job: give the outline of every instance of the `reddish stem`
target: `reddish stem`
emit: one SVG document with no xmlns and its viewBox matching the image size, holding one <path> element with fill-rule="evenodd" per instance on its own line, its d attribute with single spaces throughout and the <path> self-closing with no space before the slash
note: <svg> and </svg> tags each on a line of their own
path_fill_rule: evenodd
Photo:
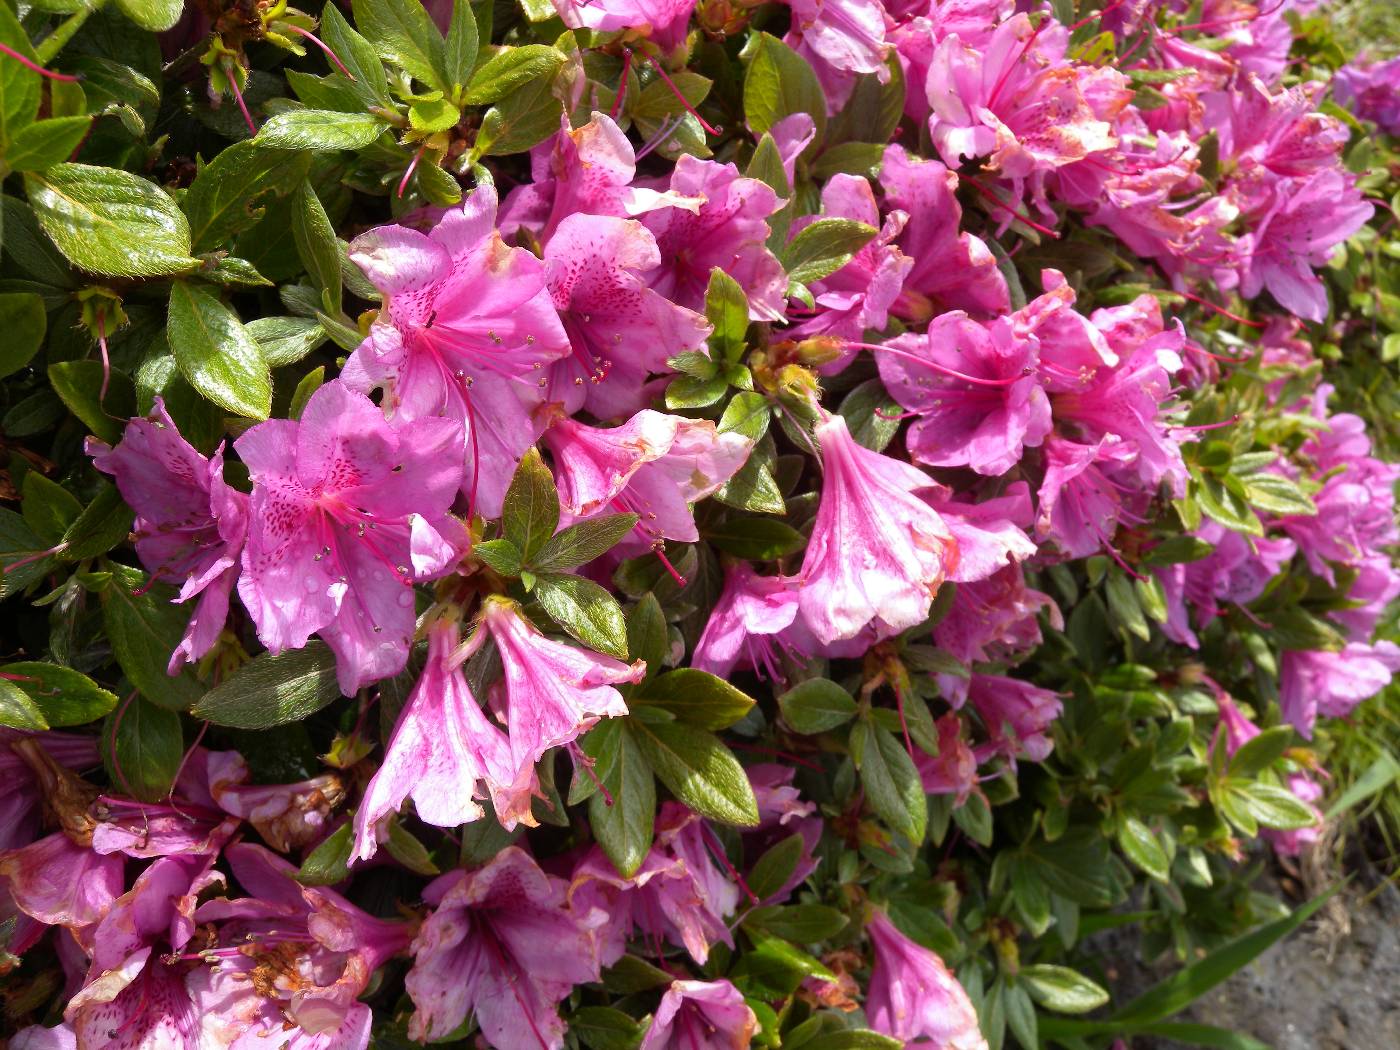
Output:
<svg viewBox="0 0 1400 1050">
<path fill-rule="evenodd" d="M 696 111 L 664 69 L 658 59 L 653 54 L 648 56 L 656 71 L 690 115 L 694 116 L 706 132 L 717 137 L 721 132 L 721 128 L 713 127 Z"/>
<path fill-rule="evenodd" d="M 1229 319 L 1253 328 L 1261 329 L 1267 326 L 1263 323 L 1251 320 L 1238 315 L 1212 302 L 1187 291 L 1174 292 L 1191 301 L 1206 307 Z"/>
<path fill-rule="evenodd" d="M 399 199 L 403 198 L 407 186 L 426 148 L 426 144 L 423 144 L 415 154 L 405 171 L 398 185 L 396 194 Z"/>
<path fill-rule="evenodd" d="M 965 180 L 982 195 L 1010 214 L 1016 219 L 1033 229 L 1054 239 L 1059 239 L 1060 235 L 1057 231 L 1053 230 L 1038 223 L 1009 204 L 1003 201 L 994 193 L 974 178 L 966 175 Z"/>
<path fill-rule="evenodd" d="M 79 76 L 58 73 L 45 69 L 19 52 L 0 42 L 0 53 L 12 58 L 33 72 L 52 80 L 63 82 L 78 82 Z"/>
<path fill-rule="evenodd" d="M 622 71 L 617 93 L 609 114 L 610 118 L 615 120 L 621 111 L 627 88 L 633 56 L 631 48 L 624 48 L 624 55 Z"/>
<path fill-rule="evenodd" d="M 233 71 L 232 63 L 225 63 L 224 71 L 237 104 L 244 118 L 251 135 L 256 136 L 258 132 L 258 128 L 253 119 L 244 99 Z"/>
<path fill-rule="evenodd" d="M 314 34 L 298 26 L 287 24 L 286 28 L 312 42 L 323 51 L 340 72 L 353 82 L 357 80 L 331 48 Z"/>
</svg>

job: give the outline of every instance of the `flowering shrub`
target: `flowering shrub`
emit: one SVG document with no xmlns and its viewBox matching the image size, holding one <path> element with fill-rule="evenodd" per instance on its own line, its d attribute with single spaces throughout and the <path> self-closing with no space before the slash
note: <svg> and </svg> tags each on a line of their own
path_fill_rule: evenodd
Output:
<svg viewBox="0 0 1400 1050">
<path fill-rule="evenodd" d="M 1 555 L 8 622 L 0 691 L 0 966 L 10 1047 L 354 1050 L 428 1042 L 502 1050 L 1100 1046 L 1144 1032 L 1241 1047 L 1227 1032 L 1168 1020 L 1197 992 L 1303 920 L 1249 887 L 1252 840 L 1293 855 L 1319 836 L 1328 779 L 1313 734 L 1386 688 L 1400 661 L 1384 617 L 1398 594 L 1393 360 L 1400 355 L 1400 253 L 1392 231 L 1400 59 L 1347 55 L 1313 0 L 1177 2 L 582 0 L 359 0 L 312 15 L 277 0 L 0 3 L 1 316 Z M 1149 953 L 1194 963 L 1190 979 L 1117 1004 L 1092 934 L 1133 925 Z"/>
</svg>

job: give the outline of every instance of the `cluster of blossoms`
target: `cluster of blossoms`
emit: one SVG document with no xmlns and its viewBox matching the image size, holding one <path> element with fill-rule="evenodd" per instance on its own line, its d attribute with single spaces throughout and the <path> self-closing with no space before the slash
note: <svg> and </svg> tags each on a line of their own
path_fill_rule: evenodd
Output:
<svg viewBox="0 0 1400 1050">
<path fill-rule="evenodd" d="M 325 645 L 353 709 L 327 772 L 290 784 L 257 784 L 239 752 L 194 744 L 160 801 L 137 801 L 110 749 L 83 733 L 0 729 L 0 919 L 11 922 L 0 969 L 47 942 L 62 964 L 61 1024 L 25 1028 L 12 1048 L 364 1050 L 380 975 L 397 967 L 407 997 L 397 1005 L 410 1039 L 443 1042 L 478 1032 L 497 1050 L 558 1050 L 579 993 L 626 959 L 660 976 L 641 1050 L 740 1048 L 778 1021 L 779 1002 L 714 961 L 729 960 L 741 922 L 799 900 L 834 843 L 883 850 L 895 831 L 923 842 L 923 794 L 958 809 L 1052 754 L 1067 693 L 1035 679 L 1032 660 L 1047 636 L 1065 631 L 1061 606 L 1047 582 L 1071 565 L 1161 600 L 1155 627 L 1184 663 L 1243 622 L 1266 629 L 1279 580 L 1304 580 L 1329 590 L 1307 646 L 1287 646 L 1276 663 L 1280 718 L 1310 740 L 1318 719 L 1345 716 L 1400 671 L 1400 647 L 1374 639 L 1399 586 L 1394 467 L 1375 456 L 1360 416 L 1330 411 L 1328 386 L 1273 383 L 1259 409 L 1312 417 L 1307 437 L 1262 456 L 1242 483 L 1262 513 L 1185 508 L 1219 487 L 1204 449 L 1239 417 L 1187 421 L 1194 397 L 1245 360 L 1207 351 L 1222 316 L 1253 330 L 1246 337 L 1271 376 L 1303 373 L 1313 363 L 1302 322 L 1324 322 L 1330 306 L 1320 270 L 1374 214 L 1341 157 L 1349 130 L 1321 111 L 1326 82 L 1285 83 L 1292 40 L 1286 0 L 1265 12 L 1236 1 L 1132 0 L 1093 13 L 1080 26 L 1011 0 L 791 0 L 784 41 L 813 70 L 828 113 L 790 113 L 753 137 L 776 157 L 768 179 L 736 152 L 656 162 L 673 127 L 643 143 L 630 138 L 625 106 L 635 47 L 666 81 L 687 62 L 691 29 L 748 17 L 744 4 L 553 0 L 563 24 L 628 41 L 619 80 L 603 84 L 581 58 L 568 113 L 529 154 L 529 180 L 479 178 L 452 207 L 419 207 L 349 243 L 348 260 L 381 298 L 336 377 L 206 455 L 180 429 L 164 401 L 85 447 L 134 513 L 133 544 L 150 584 L 191 610 L 168 673 L 223 676 L 255 638 L 271 659 Z M 973 996 L 929 945 L 911 934 L 878 885 L 849 888 L 852 933 L 791 994 L 844 1013 L 859 1011 L 872 1032 L 937 1050 L 986 1048 Z M 904 83 L 901 144 L 884 142 L 867 170 L 831 170 L 818 187 L 818 118 L 834 120 L 867 87 Z M 1113 243 L 1162 278 L 1115 295 L 1094 295 L 1066 265 L 1021 268 L 1038 283 L 1028 294 L 1011 255 L 1076 234 Z M 1400 132 L 1395 62 L 1351 65 L 1332 95 L 1386 132 Z M 905 828 L 882 809 L 866 761 L 888 738 L 911 770 L 918 819 Z M 766 683 L 784 702 L 733 715 L 684 710 L 694 679 Z M 799 767 L 833 780 L 838 753 L 888 827 L 879 833 L 803 788 Z M 1217 746 L 1234 755 L 1260 732 L 1268 697 L 1248 713 L 1222 685 L 1213 685 Z M 1316 821 L 1269 833 L 1280 852 L 1296 852 L 1318 835 L 1321 773 L 1289 766 L 1284 786 Z M 859 720 L 863 736 L 800 756 L 752 743 L 765 719 L 789 742 Z M 626 863 L 612 791 L 644 795 L 648 831 Z M 799 248 L 831 231 L 864 231 L 831 266 L 802 272 Z M 815 680 L 841 693 L 808 732 L 785 702 Z M 731 775 L 729 811 L 686 794 L 691 780 Z M 449 844 L 463 864 L 441 873 L 406 826 Z M 710 731 L 739 726 L 763 760 L 737 761 Z M 392 901 L 356 896 L 367 871 L 394 868 Z M 634 630 L 645 601 L 669 595 L 654 644 Z M 774 878 L 762 859 L 791 841 L 795 860 Z M 1232 294 L 1267 320 L 1245 319 L 1213 303 Z M 384 731 L 377 738 L 365 714 L 380 704 Z"/>
</svg>

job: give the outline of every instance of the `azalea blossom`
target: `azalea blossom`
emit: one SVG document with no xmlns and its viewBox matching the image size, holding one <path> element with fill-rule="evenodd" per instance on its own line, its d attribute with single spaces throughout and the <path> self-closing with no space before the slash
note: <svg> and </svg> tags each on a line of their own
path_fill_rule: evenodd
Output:
<svg viewBox="0 0 1400 1050">
<path fill-rule="evenodd" d="M 238 590 L 265 645 L 273 652 L 303 647 L 312 633 L 319 633 L 336 654 L 339 684 L 346 694 L 404 668 L 414 625 L 414 581 L 434 579 L 451 570 L 466 547 L 462 527 L 447 513 L 462 482 L 462 425 L 450 419 L 430 417 L 400 422 L 386 419 L 368 398 L 335 381 L 320 388 L 310 398 L 299 421 L 275 419 L 254 426 L 234 443 L 253 480 L 248 541 L 244 551 Z"/>
<path fill-rule="evenodd" d="M 874 1030 L 911 1043 L 946 1050 L 986 1050 L 987 1044 L 979 1030 L 977 1016 L 964 989 L 937 955 L 902 934 L 884 913 L 874 910 L 865 926 L 875 953 L 865 1011 Z"/>
<path fill-rule="evenodd" d="M 757 1018 L 736 987 L 729 980 L 708 981 L 674 980 L 663 996 L 638 1050 L 740 1050 L 749 1046 L 758 1029 Z"/>
</svg>

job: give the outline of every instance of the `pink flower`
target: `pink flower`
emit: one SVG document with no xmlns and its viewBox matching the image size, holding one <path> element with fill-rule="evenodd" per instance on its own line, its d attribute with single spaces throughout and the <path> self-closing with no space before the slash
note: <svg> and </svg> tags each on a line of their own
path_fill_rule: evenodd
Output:
<svg viewBox="0 0 1400 1050">
<path fill-rule="evenodd" d="M 939 718 L 936 724 L 938 735 L 938 754 L 932 757 L 920 749 L 913 756 L 925 794 L 953 795 L 956 807 L 964 804 L 976 785 L 977 759 L 963 736 L 962 721 L 956 714 L 949 712 Z"/>
<path fill-rule="evenodd" d="M 1006 566 L 984 580 L 958 584 L 951 609 L 934 629 L 935 643 L 966 664 L 998 659 L 1013 659 L 1029 652 L 1042 642 L 1038 614 L 1045 609 L 1048 622 L 1058 630 L 1063 630 L 1063 619 L 1057 606 L 1047 594 L 1027 587 L 1021 565 L 1013 564 Z"/>
<path fill-rule="evenodd" d="M 1039 446 L 1051 429 L 1050 404 L 1036 374 L 1038 344 L 1034 339 L 1019 339 L 1009 321 L 1001 318 L 985 326 L 958 310 L 936 317 L 924 335 L 905 334 L 889 341 L 890 353 L 875 353 L 883 382 L 896 401 L 918 417 L 909 429 L 907 441 L 912 458 L 934 466 L 966 466 L 984 475 L 1000 475 L 1016 466 L 1026 446 Z"/>
<path fill-rule="evenodd" d="M 1036 523 L 1037 536 L 1053 540 L 1063 554 L 1071 558 L 1088 557 L 1110 544 L 1123 511 L 1121 493 L 1104 471 L 1110 464 L 1133 458 L 1132 450 L 1108 444 L 1101 440 L 1093 444 L 1082 444 L 1053 436 L 1044 445 L 1045 474 L 1038 493 L 1039 507 Z"/>
<path fill-rule="evenodd" d="M 726 566 L 724 587 L 692 654 L 691 665 L 721 677 L 727 677 L 742 663 L 776 681 L 783 680 L 777 647 L 784 645 L 780 635 L 793 624 L 798 614 L 798 592 L 786 577 L 757 575 L 746 562 L 736 562 Z"/>
<path fill-rule="evenodd" d="M 1332 83 L 1332 90 L 1337 101 L 1361 118 L 1376 123 L 1381 131 L 1392 136 L 1400 135 L 1400 56 L 1383 62 L 1367 63 L 1359 58 L 1337 70 Z"/>
<path fill-rule="evenodd" d="M 642 660 L 629 665 L 615 659 L 546 638 L 537 628 L 522 616 L 518 605 L 508 599 L 494 597 L 486 599 L 481 616 L 482 629 L 493 639 L 503 666 L 503 680 L 492 688 L 490 704 L 506 724 L 509 734 L 511 764 L 517 769 L 533 767 L 549 748 L 569 744 L 602 718 L 627 715 L 627 707 L 615 684 L 640 682 L 646 670 Z"/>
<path fill-rule="evenodd" d="M 553 0 L 554 7 L 566 26 L 573 28 L 589 28 L 605 32 L 626 29 L 637 30 L 665 52 L 671 51 L 684 43 L 690 17 L 697 0 Z"/>
<path fill-rule="evenodd" d="M 506 487 L 521 457 L 537 436 L 530 410 L 542 400 L 543 366 L 569 353 L 569 345 L 545 286 L 544 266 L 528 250 L 507 247 L 495 227 L 496 193 L 490 185 L 475 190 L 461 208 L 450 210 L 426 234 L 404 226 L 382 226 L 357 237 L 349 254 L 385 297 L 385 304 L 364 342 L 350 357 L 340 378 L 349 388 L 361 393 L 383 389 L 383 408 L 394 420 L 411 421 L 443 415 L 462 426 L 464 465 L 461 484 L 483 516 L 499 517 Z"/>
<path fill-rule="evenodd" d="M 866 1002 L 866 1013 L 873 1030 L 931 1050 L 986 1050 L 987 1044 L 979 1029 L 976 1013 L 966 992 L 936 954 L 927 950 L 900 932 L 883 912 L 875 911 L 865 926 L 874 950 L 874 960 Z"/>
<path fill-rule="evenodd" d="M 680 803 L 666 802 L 657 817 L 655 842 L 635 874 L 621 877 L 600 849 L 595 848 L 573 872 L 568 899 L 575 911 L 606 914 L 608 923 L 599 930 L 601 962 L 609 966 L 624 953 L 627 940 L 636 932 L 658 948 L 661 939 L 685 948 L 697 963 L 704 966 L 713 943 L 734 944 L 726 919 L 737 909 L 739 890 L 711 859 L 703 820 Z"/>
<path fill-rule="evenodd" d="M 124 501 L 137 513 L 134 528 L 137 553 L 154 578 L 181 582 L 177 603 L 200 598 L 183 637 L 169 659 L 168 673 L 174 675 L 185 662 L 199 659 L 212 648 L 226 622 L 230 594 L 238 575 L 238 561 L 246 530 L 247 497 L 223 483 L 223 444 L 208 459 L 198 452 L 181 435 L 158 397 L 149 419 L 132 419 L 115 449 L 90 438 L 86 447 L 97 468 L 113 476 Z"/>
<path fill-rule="evenodd" d="M 624 542 L 623 551 L 638 553 L 666 538 L 690 543 L 699 540 L 690 504 L 713 493 L 743 467 L 753 443 L 735 432 L 720 433 L 712 422 L 642 410 L 621 426 L 604 428 L 590 426 L 557 416 L 542 439 L 554 458 L 564 520 L 574 521 L 609 513 L 636 512 L 640 519 L 633 534 Z"/>
<path fill-rule="evenodd" d="M 572 413 L 584 407 L 599 418 L 613 418 L 642 409 L 649 397 L 645 380 L 652 373 L 669 371 L 668 359 L 682 352 L 703 350 L 710 327 L 703 315 L 674 303 L 647 285 L 652 273 L 663 262 L 653 234 L 637 221 L 575 213 L 565 218 L 545 248 L 544 262 L 549 289 L 568 336 L 572 352 L 549 369 L 547 395 Z"/>
<path fill-rule="evenodd" d="M 906 276 L 915 263 L 894 244 L 909 216 L 896 209 L 881 223 L 878 208 L 868 180 L 841 173 L 833 175 L 822 189 L 823 218 L 845 218 L 876 227 L 881 232 L 836 272 L 811 284 L 810 288 L 820 312 L 791 330 L 794 338 L 828 335 L 857 342 L 868 329 L 885 329 L 889 312 L 901 293 Z"/>
<path fill-rule="evenodd" d="M 388 423 L 370 400 L 335 381 L 315 391 L 299 421 L 274 419 L 249 429 L 235 444 L 253 479 L 249 535 L 238 589 L 264 644 L 274 652 L 304 646 L 310 635 L 319 632 L 337 655 L 339 684 L 348 696 L 367 683 L 398 673 L 405 665 L 415 619 L 413 581 L 439 577 L 453 569 L 466 543 L 460 524 L 447 514 L 462 478 L 460 423 L 440 417 L 401 423 Z"/>
<path fill-rule="evenodd" d="M 253 785 L 246 783 L 250 774 L 242 757 L 236 752 L 208 752 L 210 793 L 221 809 L 252 824 L 267 844 L 284 853 L 319 843 L 329 833 L 331 811 L 345 799 L 345 788 L 339 773 L 326 773 L 292 784 Z"/>
<path fill-rule="evenodd" d="M 766 183 L 740 175 L 734 164 L 720 164 L 683 154 L 677 161 L 668 186 L 672 198 L 704 201 L 697 210 L 688 206 L 650 210 L 639 219 L 654 235 L 661 265 L 647 276 L 648 285 L 668 300 L 691 311 L 702 312 L 712 269 L 718 267 L 740 284 L 748 298 L 751 319 L 762 321 L 783 321 L 788 279 L 781 265 L 765 245 L 771 231 L 766 220 L 785 204 Z"/>
<path fill-rule="evenodd" d="M 757 1018 L 735 986 L 725 979 L 712 981 L 674 980 L 664 995 L 638 1050 L 743 1050 L 751 1045 L 751 1041 L 758 1028 Z"/>
<path fill-rule="evenodd" d="M 238 1032 L 252 1045 L 293 1035 L 293 1046 L 307 1050 L 362 1050 L 368 1044 L 370 1009 L 358 1001 L 379 966 L 407 950 L 413 933 L 410 923 L 376 919 L 330 889 L 303 887 L 296 881 L 296 867 L 256 844 L 235 844 L 226 851 L 227 861 L 248 898 L 212 900 L 200 905 L 193 916 L 203 927 L 216 929 L 216 945 L 199 952 L 207 964 L 190 973 L 188 987 L 203 1011 L 206 1027 L 215 1022 Z"/>
<path fill-rule="evenodd" d="M 497 1050 L 559 1050 L 565 1028 L 555 1006 L 578 984 L 598 979 L 599 967 L 592 933 L 566 905 L 564 880 L 547 875 L 521 849 L 509 846 L 478 871 L 453 871 L 430 883 L 423 896 L 434 907 L 412 944 L 414 964 L 405 981 L 416 1010 L 408 1027 L 411 1039 L 442 1039 L 473 1012 L 486 1041 Z"/>
<path fill-rule="evenodd" d="M 384 749 L 383 761 L 367 786 L 355 817 L 355 842 L 352 859 L 369 859 L 376 851 L 375 827 L 384 816 L 397 810 L 405 798 L 413 798 L 418 817 L 429 824 L 450 828 L 482 818 L 483 809 L 475 800 L 491 792 L 498 820 L 510 827 L 521 821 L 531 824 L 530 801 L 534 777 L 533 764 L 515 764 L 507 735 L 488 720 L 468 686 L 462 667 L 467 655 L 455 653 L 460 636 L 455 622 L 441 618 L 428 629 L 429 654 L 427 662 Z"/>
<path fill-rule="evenodd" d="M 914 493 L 934 487 L 935 483 L 917 468 L 869 450 L 854 441 L 842 416 L 830 414 L 814 428 L 825 475 L 819 505 L 802 568 L 798 603 L 806 623 L 823 644 L 853 637 L 875 621 L 892 632 L 904 631 L 926 619 L 936 589 L 957 565 L 957 544 L 939 514 Z"/>
<path fill-rule="evenodd" d="M 1002 314 L 1010 309 L 1009 290 L 990 250 L 982 240 L 961 230 L 962 210 L 954 195 L 958 184 L 957 176 L 936 161 L 923 161 L 913 157 L 897 144 L 887 146 L 879 178 L 887 208 L 902 211 L 908 218 L 895 244 L 913 262 L 894 310 L 899 316 L 921 321 L 944 309 L 955 308 L 983 315 Z"/>
<path fill-rule="evenodd" d="M 949 579 L 958 583 L 971 583 L 988 579 L 1010 564 L 1023 561 L 1035 555 L 1037 548 L 1022 530 L 1031 523 L 1032 513 L 1028 487 L 1025 482 L 1017 481 L 1007 487 L 1004 495 L 973 504 L 949 499 L 936 500 L 934 504 L 957 543 L 959 555 L 957 567 L 949 573 Z"/>
<path fill-rule="evenodd" d="M 1305 738 L 1311 739 L 1318 713 L 1333 717 L 1344 717 L 1358 704 L 1376 695 L 1389 684 L 1395 672 L 1400 670 L 1400 647 L 1384 639 L 1373 644 L 1351 642 L 1338 652 L 1287 650 L 1282 655 L 1279 682 L 1280 703 L 1284 719 L 1294 725 Z"/>
<path fill-rule="evenodd" d="M 1062 703 L 1056 693 L 1021 680 L 999 675 L 975 673 L 966 679 L 941 676 L 940 680 L 945 686 L 945 693 L 956 708 L 969 700 L 987 728 L 990 743 L 979 747 L 979 760 L 985 760 L 990 754 L 999 753 L 1012 760 L 1021 756 L 1035 762 L 1044 761 L 1054 748 L 1047 731 L 1062 711 Z"/>
</svg>

